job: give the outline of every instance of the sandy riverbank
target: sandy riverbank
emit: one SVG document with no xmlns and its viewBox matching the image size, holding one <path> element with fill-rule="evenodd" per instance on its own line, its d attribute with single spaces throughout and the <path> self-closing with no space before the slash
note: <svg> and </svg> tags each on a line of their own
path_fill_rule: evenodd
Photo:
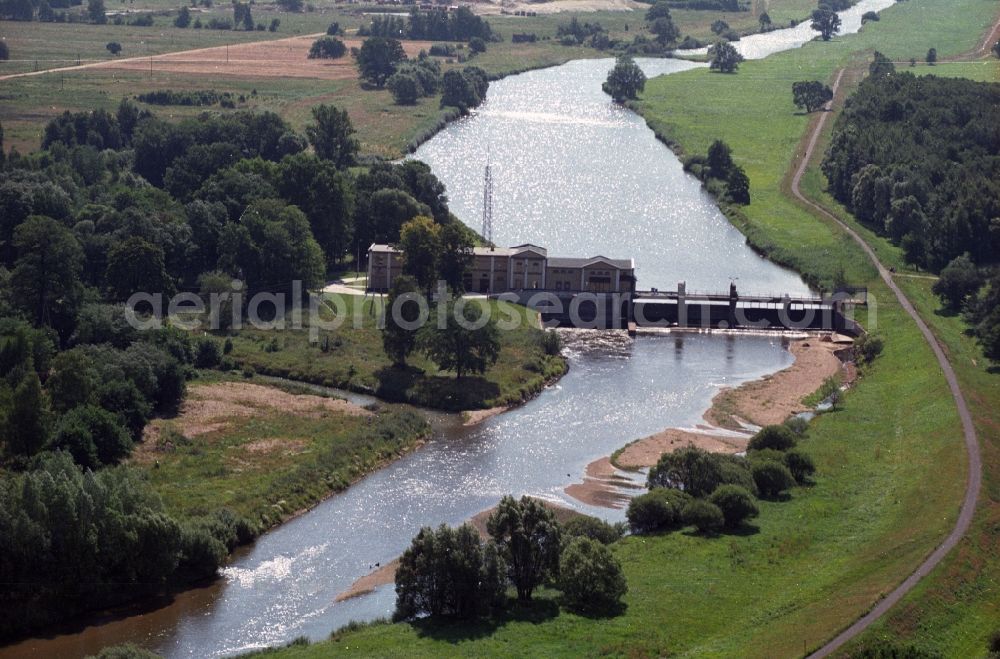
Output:
<svg viewBox="0 0 1000 659">
<path fill-rule="evenodd" d="M 744 451 L 751 434 L 744 429 L 746 424 L 761 426 L 781 423 L 794 414 L 808 410 L 802 400 L 820 388 L 826 379 L 839 373 L 845 383 L 854 379 L 853 365 L 842 363 L 835 353 L 847 347 L 843 343 L 812 336 L 792 343 L 789 348 L 796 361 L 788 368 L 732 389 L 725 389 L 715 396 L 704 416 L 709 425 L 689 429 L 671 428 L 633 442 L 624 448 L 612 464 L 609 458 L 601 458 L 588 465 L 584 482 L 567 486 L 566 494 L 586 504 L 619 509 L 628 503 L 628 494 L 622 490 L 625 477 L 617 469 L 637 470 L 654 466 L 662 454 L 690 445 L 712 452 L 733 454 Z"/>
</svg>

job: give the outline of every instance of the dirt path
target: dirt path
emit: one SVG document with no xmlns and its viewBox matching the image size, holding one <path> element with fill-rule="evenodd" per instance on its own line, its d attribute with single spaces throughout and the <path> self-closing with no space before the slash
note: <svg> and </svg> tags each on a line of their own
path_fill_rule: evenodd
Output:
<svg viewBox="0 0 1000 659">
<path fill-rule="evenodd" d="M 791 182 L 791 193 L 814 212 L 835 223 L 863 249 L 878 271 L 881 278 L 894 294 L 902 307 L 913 320 L 932 349 L 945 377 L 959 413 L 963 429 L 965 447 L 968 457 L 968 475 L 965 493 L 958 518 L 953 529 L 945 539 L 914 572 L 873 607 L 869 612 L 810 655 L 810 659 L 817 659 L 828 656 L 869 628 L 915 587 L 921 579 L 934 570 L 963 537 L 970 527 L 981 487 L 982 469 L 980 450 L 971 415 L 954 371 L 943 350 L 931 331 L 905 295 L 893 281 L 892 273 L 880 262 L 874 251 L 859 234 L 829 211 L 805 196 L 800 189 L 800 182 L 810 161 L 829 114 L 829 104 L 813 127 L 808 145 Z M 845 71 L 841 69 L 838 73 L 833 86 L 835 98 Z"/>
</svg>

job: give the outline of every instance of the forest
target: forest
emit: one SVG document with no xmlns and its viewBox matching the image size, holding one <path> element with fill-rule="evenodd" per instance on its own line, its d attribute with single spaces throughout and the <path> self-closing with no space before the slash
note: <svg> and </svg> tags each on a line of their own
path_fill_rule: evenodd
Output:
<svg viewBox="0 0 1000 659">
<path fill-rule="evenodd" d="M 1000 251 L 1000 122 L 1000 84 L 897 72 L 883 62 L 846 103 L 836 124 L 830 147 L 822 164 L 833 195 L 853 212 L 857 219 L 903 247 L 909 262 L 935 272 L 965 252 L 979 266 L 994 264 Z"/>
<path fill-rule="evenodd" d="M 128 323 L 123 302 L 136 292 L 209 294 L 239 280 L 247 291 L 290 292 L 295 279 L 307 290 L 320 285 L 374 241 L 397 242 L 401 225 L 418 214 L 468 232 L 449 212 L 443 186 L 424 163 L 360 163 L 348 115 L 332 106 L 317 106 L 304 136 L 294 132 L 277 114 L 245 112 L 167 123 L 125 99 L 114 112 L 65 113 L 44 130 L 42 149 L 26 156 L 13 151 L 0 162 L 0 475 L 0 581 L 10 585 L 0 592 L 0 638 L 18 635 L 87 610 L 172 588 L 211 576 L 230 550 L 260 532 L 259 523 L 221 509 L 197 518 L 177 519 L 168 514 L 139 472 L 124 464 L 152 416 L 176 412 L 195 369 L 216 366 L 222 358 L 218 341 L 173 327 L 140 331 Z"/>
</svg>

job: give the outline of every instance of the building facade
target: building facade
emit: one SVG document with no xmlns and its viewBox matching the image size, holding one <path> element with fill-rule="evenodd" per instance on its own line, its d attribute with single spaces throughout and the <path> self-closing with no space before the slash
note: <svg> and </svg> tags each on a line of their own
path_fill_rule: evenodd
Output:
<svg viewBox="0 0 1000 659">
<path fill-rule="evenodd" d="M 526 244 L 508 248 L 490 247 L 475 247 L 472 263 L 464 283 L 468 293 L 497 294 L 507 291 L 534 290 L 546 290 L 562 292 L 634 293 L 636 285 L 635 269 L 633 259 L 613 259 L 599 255 L 588 258 L 564 257 L 549 257 L 546 249 L 537 245 Z M 368 253 L 368 291 L 387 292 L 395 278 L 402 274 L 403 253 L 390 245 L 372 244 Z"/>
</svg>

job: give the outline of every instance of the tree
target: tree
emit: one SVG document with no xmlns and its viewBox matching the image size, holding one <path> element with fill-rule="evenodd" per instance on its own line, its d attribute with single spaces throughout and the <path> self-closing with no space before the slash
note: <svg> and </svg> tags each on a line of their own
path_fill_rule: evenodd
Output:
<svg viewBox="0 0 1000 659">
<path fill-rule="evenodd" d="M 440 227 L 440 250 L 438 260 L 438 272 L 440 279 L 444 281 L 452 291 L 458 294 L 465 292 L 465 278 L 473 263 L 474 255 L 474 245 L 468 231 L 458 222 L 451 222 Z"/>
<path fill-rule="evenodd" d="M 998 58 L 1000 58 L 1000 40 L 998 40 L 993 46 L 991 50 L 992 53 Z"/>
<path fill-rule="evenodd" d="M 483 70 L 477 67 L 466 67 L 461 71 L 453 69 L 446 72 L 442 77 L 441 84 L 443 94 L 441 102 L 441 107 L 450 106 L 457 107 L 464 112 L 470 108 L 478 106 L 485 98 L 489 83 Z"/>
<path fill-rule="evenodd" d="M 617 523 L 613 525 L 598 518 L 587 515 L 579 514 L 573 516 L 561 525 L 561 534 L 564 539 L 580 537 L 585 537 L 605 545 L 611 544 L 622 538 L 625 528 L 623 524 Z"/>
<path fill-rule="evenodd" d="M 5 61 L 9 60 L 10 53 L 9 52 L 9 48 L 6 42 L 0 39 L 0 61 Z M 2 153 L 2 148 L 0 148 L 0 153 Z"/>
<path fill-rule="evenodd" d="M 486 43 L 481 37 L 475 36 L 470 39 L 468 43 L 469 48 L 470 52 L 474 54 L 478 54 L 486 52 L 487 48 Z"/>
<path fill-rule="evenodd" d="M 399 367 L 405 366 L 407 357 L 415 348 L 419 329 L 416 325 L 420 316 L 420 304 L 415 298 L 420 292 L 420 288 L 411 276 L 399 276 L 393 282 L 386 301 L 384 327 L 382 333 L 383 350 L 394 366 Z"/>
<path fill-rule="evenodd" d="M 185 5 L 180 7 L 178 14 L 174 22 L 175 27 L 182 28 L 187 28 L 192 21 L 189 8 Z"/>
<path fill-rule="evenodd" d="M 340 27 L 339 22 L 333 22 L 327 27 L 326 34 L 329 36 L 337 36 L 341 31 Z"/>
<path fill-rule="evenodd" d="M 0 417 L 2 436 L 7 452 L 13 455 L 23 457 L 31 457 L 40 451 L 48 441 L 50 416 L 48 400 L 43 391 L 37 374 L 33 369 L 25 374 L 15 389 L 5 418 Z"/>
<path fill-rule="evenodd" d="M 276 33 L 280 25 L 280 19 L 275 18 L 271 20 L 268 26 L 268 31 L 272 33 Z"/>
<path fill-rule="evenodd" d="M 875 51 L 873 55 L 873 60 L 870 64 L 869 69 L 870 76 L 874 78 L 894 74 L 895 72 L 895 67 L 891 60 L 879 51 Z"/>
<path fill-rule="evenodd" d="M 708 500 L 722 511 L 726 527 L 732 529 L 740 527 L 747 519 L 757 517 L 759 510 L 752 495 L 745 489 L 737 485 L 720 485 L 710 496 Z"/>
<path fill-rule="evenodd" d="M 510 581 L 514 584 L 520 601 L 528 601 L 536 587 L 558 572 L 561 540 L 560 530 L 553 513 L 538 500 L 525 496 L 518 501 L 508 495 L 503 498 L 487 521 L 487 530 L 496 543 L 501 555 L 505 561 Z"/>
<path fill-rule="evenodd" d="M 305 5 L 305 0 L 279 0 L 278 4 L 286 11 L 293 12 L 301 11 L 301 10 Z"/>
<path fill-rule="evenodd" d="M 416 103 L 420 96 L 421 90 L 416 78 L 411 74 L 400 72 L 396 72 L 387 80 L 387 86 L 392 94 L 395 102 L 399 105 L 412 105 Z"/>
<path fill-rule="evenodd" d="M 760 30 L 762 32 L 766 32 L 772 30 L 772 20 L 767 12 L 762 12 L 758 18 Z"/>
<path fill-rule="evenodd" d="M 645 20 L 651 23 L 660 18 L 671 18 L 670 6 L 668 2 L 664 0 L 660 0 L 648 8 L 645 16 Z"/>
<path fill-rule="evenodd" d="M 37 325 L 50 324 L 54 315 L 75 300 L 80 281 L 83 253 L 75 237 L 70 230 L 57 221 L 45 216 L 30 216 L 14 230 L 13 243 L 18 255 L 10 280 L 12 295 L 15 301 Z"/>
<path fill-rule="evenodd" d="M 789 469 L 784 464 L 770 460 L 766 460 L 752 464 L 751 469 L 753 477 L 761 496 L 767 498 L 776 498 L 783 492 L 795 486 L 796 481 Z"/>
<path fill-rule="evenodd" d="M 673 22 L 671 17 L 667 16 L 658 18 L 651 23 L 650 30 L 656 37 L 657 42 L 664 46 L 675 43 L 680 38 L 680 31 Z"/>
<path fill-rule="evenodd" d="M 928 65 L 933 66 L 937 61 L 937 53 L 936 48 L 931 47 L 928 51 L 925 59 Z"/>
<path fill-rule="evenodd" d="M 84 405 L 72 409 L 61 418 L 52 439 L 52 447 L 68 451 L 73 457 L 75 462 L 85 468 L 97 469 L 102 466 L 116 464 L 129 455 L 132 449 L 132 441 L 127 431 L 123 428 L 114 414 L 92 405 Z"/>
<path fill-rule="evenodd" d="M 646 77 L 640 67 L 626 54 L 617 59 L 615 66 L 609 73 L 606 81 L 602 87 L 603 91 L 611 96 L 615 102 L 621 103 L 627 100 L 637 98 L 638 94 L 644 90 Z"/>
<path fill-rule="evenodd" d="M 779 451 L 786 451 L 796 447 L 797 440 L 793 431 L 785 425 L 770 425 L 764 427 L 755 434 L 750 440 L 747 447 L 749 451 L 771 449 Z"/>
<path fill-rule="evenodd" d="M 394 39 L 383 37 L 371 37 L 364 41 L 356 56 L 361 78 L 379 88 L 383 87 L 388 78 L 395 72 L 396 65 L 407 58 L 400 42 Z"/>
<path fill-rule="evenodd" d="M 745 205 L 750 203 L 750 181 L 742 167 L 734 165 L 731 170 L 727 178 L 727 194 L 731 202 Z"/>
<path fill-rule="evenodd" d="M 119 55 L 122 49 L 121 43 L 116 42 L 110 42 L 106 44 L 106 48 L 111 55 L 115 56 Z"/>
<path fill-rule="evenodd" d="M 725 21 L 720 19 L 715 21 L 711 24 L 710 28 L 713 34 L 720 35 L 730 29 L 729 24 Z"/>
<path fill-rule="evenodd" d="M 324 104 L 312 108 L 312 114 L 314 122 L 306 127 L 306 134 L 318 157 L 323 159 L 332 161 L 337 168 L 343 168 L 353 163 L 354 157 L 357 151 L 358 144 L 353 135 L 355 131 L 346 110 L 340 110 L 333 106 Z"/>
<path fill-rule="evenodd" d="M 440 235 L 440 226 L 427 216 L 416 216 L 401 227 L 399 246 L 403 254 L 403 270 L 404 274 L 411 276 L 429 297 L 434 287 L 438 272 L 437 265 L 438 256 L 441 250 Z"/>
<path fill-rule="evenodd" d="M 841 23 L 840 16 L 835 12 L 824 7 L 820 7 L 812 12 L 811 29 L 820 32 L 823 41 L 830 41 L 833 36 L 840 31 Z"/>
<path fill-rule="evenodd" d="M 620 601 L 627 591 L 627 583 L 620 564 L 610 551 L 603 544 L 584 537 L 577 537 L 570 542 L 560 557 L 558 585 L 563 594 L 564 601 L 570 609 L 588 613 L 596 613 L 612 611 L 620 605 Z"/>
<path fill-rule="evenodd" d="M 162 247 L 153 244 L 138 236 L 132 236 L 114 245 L 109 249 L 107 259 L 108 263 L 105 278 L 111 297 L 117 301 L 125 301 L 133 294 L 139 292 L 169 295 L 173 289 L 173 284 L 165 266 L 165 256 Z"/>
<path fill-rule="evenodd" d="M 710 69 L 724 73 L 732 73 L 738 70 L 739 63 L 744 62 L 744 57 L 739 53 L 733 45 L 726 41 L 717 41 L 714 45 L 709 48 L 708 54 L 710 58 Z"/>
<path fill-rule="evenodd" d="M 952 260 L 941 272 L 939 278 L 932 287 L 932 291 L 939 296 L 949 310 L 956 311 L 961 310 L 966 301 L 980 289 L 984 283 L 984 277 L 966 252 Z"/>
<path fill-rule="evenodd" d="M 873 11 L 866 11 L 862 16 L 862 24 L 869 22 L 876 22 L 880 21 L 880 16 L 877 12 Z"/>
<path fill-rule="evenodd" d="M 711 177 L 719 179 L 727 179 L 734 166 L 731 149 L 724 141 L 716 139 L 710 146 L 707 153 L 707 163 L 709 167 Z"/>
<path fill-rule="evenodd" d="M 443 525 L 436 530 L 429 527 L 422 528 L 401 557 L 395 576 L 396 604 L 396 619 L 406 619 L 423 615 L 469 619 L 489 612 L 502 603 L 504 593 L 503 564 L 493 543 L 488 543 L 484 548 L 477 530 L 468 524 L 464 524 L 455 530 Z"/>
<path fill-rule="evenodd" d="M 793 449 L 788 451 L 784 455 L 784 461 L 790 472 L 797 483 L 801 484 L 805 484 L 816 471 L 815 463 L 808 454 L 799 449 Z"/>
<path fill-rule="evenodd" d="M 347 51 L 345 44 L 339 39 L 329 36 L 325 36 L 316 40 L 312 45 L 308 54 L 308 59 L 336 59 L 344 56 Z"/>
<path fill-rule="evenodd" d="M 436 310 L 434 322 L 426 324 L 418 333 L 418 345 L 441 369 L 455 371 L 458 380 L 468 372 L 483 373 L 488 367 L 496 362 L 500 352 L 499 332 L 494 321 L 485 316 L 485 312 L 479 303 L 463 303 L 459 314 L 456 303 L 440 301 Z"/>
<path fill-rule="evenodd" d="M 107 17 L 105 13 L 105 7 L 104 0 L 88 0 L 88 5 L 87 10 L 88 16 L 93 23 L 102 25 L 107 23 Z"/>
<path fill-rule="evenodd" d="M 695 527 L 699 532 L 711 535 L 719 532 L 725 525 L 725 518 L 722 511 L 718 506 L 703 499 L 692 499 L 685 506 L 682 512 L 684 523 Z"/>
<path fill-rule="evenodd" d="M 833 92 L 831 88 L 819 81 L 802 81 L 793 83 L 792 89 L 794 104 L 810 113 L 821 108 L 828 102 L 833 99 Z"/>
<path fill-rule="evenodd" d="M 626 518 L 633 533 L 651 533 L 670 529 L 680 525 L 682 521 L 682 510 L 692 496 L 679 490 L 660 487 L 655 487 L 646 493 L 632 498 L 626 512 Z"/>
</svg>

